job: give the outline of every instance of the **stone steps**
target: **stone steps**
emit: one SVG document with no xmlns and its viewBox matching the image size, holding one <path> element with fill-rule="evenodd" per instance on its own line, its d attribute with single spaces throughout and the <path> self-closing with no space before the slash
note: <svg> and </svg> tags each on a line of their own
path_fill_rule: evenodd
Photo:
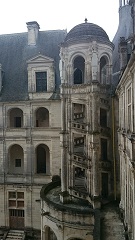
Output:
<svg viewBox="0 0 135 240">
<path fill-rule="evenodd" d="M 10 230 L 7 235 L 6 240 L 22 240 L 24 235 L 24 231 L 18 230 Z"/>
<path fill-rule="evenodd" d="M 125 233 L 123 224 L 119 216 L 119 210 L 118 205 L 110 203 L 112 204 L 107 204 L 104 206 L 103 207 L 101 211 L 101 240 L 125 240 Z"/>
</svg>

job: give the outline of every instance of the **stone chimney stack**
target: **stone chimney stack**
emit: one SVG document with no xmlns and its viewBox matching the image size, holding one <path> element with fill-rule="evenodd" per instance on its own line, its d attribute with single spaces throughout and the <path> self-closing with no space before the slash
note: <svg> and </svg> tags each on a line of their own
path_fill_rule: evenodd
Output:
<svg viewBox="0 0 135 240">
<path fill-rule="evenodd" d="M 37 44 L 38 35 L 40 27 L 38 23 L 36 21 L 33 21 L 25 23 L 27 24 L 28 32 L 28 45 L 32 45 L 33 46 Z"/>
<path fill-rule="evenodd" d="M 120 69 L 121 71 L 124 70 L 125 66 L 126 67 L 128 59 L 128 53 L 127 42 L 124 37 L 120 37 L 119 47 L 120 61 Z"/>
</svg>

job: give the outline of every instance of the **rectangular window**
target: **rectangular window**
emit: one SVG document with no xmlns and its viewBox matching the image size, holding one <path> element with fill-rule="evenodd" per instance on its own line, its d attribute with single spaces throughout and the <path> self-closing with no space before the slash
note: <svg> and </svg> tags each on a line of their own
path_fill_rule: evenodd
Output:
<svg viewBox="0 0 135 240">
<path fill-rule="evenodd" d="M 21 167 L 21 159 L 15 159 L 15 167 Z"/>
<path fill-rule="evenodd" d="M 16 198 L 16 192 L 9 192 L 9 199 Z"/>
<path fill-rule="evenodd" d="M 105 127 L 107 127 L 107 111 L 104 109 L 100 108 L 100 126 Z"/>
<path fill-rule="evenodd" d="M 131 117 L 132 113 L 131 106 L 131 88 L 132 87 L 128 88 L 127 93 L 127 122 L 128 120 L 127 124 L 129 129 L 131 130 L 131 124 L 132 118 Z"/>
<path fill-rule="evenodd" d="M 47 72 L 36 72 L 36 92 L 43 92 L 47 91 Z"/>
<path fill-rule="evenodd" d="M 16 200 L 9 200 L 9 207 L 16 207 Z"/>
<path fill-rule="evenodd" d="M 24 206 L 24 201 L 17 201 L 17 208 L 23 208 Z"/>
<path fill-rule="evenodd" d="M 9 198 L 8 206 L 11 208 L 24 208 L 24 192 L 9 192 L 9 196 L 8 194 Z"/>
<path fill-rule="evenodd" d="M 24 192 L 17 192 L 17 199 L 24 199 Z"/>
<path fill-rule="evenodd" d="M 21 127 L 21 117 L 15 117 L 14 120 L 14 127 Z"/>
<path fill-rule="evenodd" d="M 107 139 L 105 139 L 101 138 L 101 159 L 102 161 L 106 161 L 107 159 Z"/>
</svg>

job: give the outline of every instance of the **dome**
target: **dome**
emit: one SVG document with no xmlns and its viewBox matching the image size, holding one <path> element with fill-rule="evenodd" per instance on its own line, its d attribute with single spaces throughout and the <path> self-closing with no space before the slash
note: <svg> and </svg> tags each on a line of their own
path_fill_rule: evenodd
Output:
<svg viewBox="0 0 135 240">
<path fill-rule="evenodd" d="M 78 25 L 77 25 L 69 31 L 65 39 L 66 42 L 72 40 L 90 39 L 94 40 L 105 41 L 109 41 L 109 38 L 106 32 L 99 26 L 95 24 L 86 22 Z"/>
</svg>

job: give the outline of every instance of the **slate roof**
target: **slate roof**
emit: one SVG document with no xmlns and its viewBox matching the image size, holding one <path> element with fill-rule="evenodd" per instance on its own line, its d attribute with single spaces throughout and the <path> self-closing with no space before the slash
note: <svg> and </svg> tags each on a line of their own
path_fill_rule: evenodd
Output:
<svg viewBox="0 0 135 240">
<path fill-rule="evenodd" d="M 88 39 L 89 38 L 93 40 L 103 41 L 107 41 L 110 42 L 109 39 L 109 38 L 106 32 L 99 26 L 95 24 L 86 22 L 81 24 L 75 26 L 75 27 L 70 30 L 65 39 L 65 43 L 66 42 L 73 40 L 80 40 L 86 38 Z"/>
<path fill-rule="evenodd" d="M 113 41 L 112 41 L 115 46 L 113 53 L 113 74 L 114 72 L 113 80 L 113 84 L 116 86 L 118 84 L 119 78 L 119 74 L 115 74 L 118 73 L 120 70 L 120 64 L 119 51 L 118 47 L 120 39 L 120 37 L 125 37 L 123 38 L 127 39 L 132 35 L 133 29 L 131 13 L 131 6 L 129 5 L 125 5 L 119 9 L 119 24 L 118 29 L 114 37 Z"/>
<path fill-rule="evenodd" d="M 26 61 L 40 54 L 53 58 L 55 62 L 56 78 L 55 77 L 56 85 L 56 90 L 60 84 L 59 67 L 59 56 L 60 44 L 64 41 L 66 34 L 66 30 L 55 30 L 53 31 L 39 31 L 38 40 L 36 46 L 28 46 L 28 33 L 22 33 L 12 34 L 0 35 L 0 63 L 2 64 L 2 68 L 4 72 L 3 86 L 2 91 L 0 95 L 0 101 L 13 101 L 28 100 L 28 86 L 27 65 Z"/>
</svg>

